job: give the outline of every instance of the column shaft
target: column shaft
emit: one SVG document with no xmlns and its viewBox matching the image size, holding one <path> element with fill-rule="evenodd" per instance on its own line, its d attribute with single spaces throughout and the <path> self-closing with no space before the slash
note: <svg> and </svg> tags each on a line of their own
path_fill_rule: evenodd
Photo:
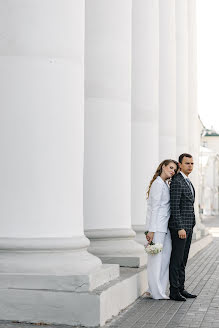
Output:
<svg viewBox="0 0 219 328">
<path fill-rule="evenodd" d="M 176 155 L 176 45 L 175 12 L 175 0 L 165 0 L 167 1 L 159 0 L 159 34 L 160 38 L 159 49 L 160 54 L 159 67 L 160 74 L 159 77 L 159 153 L 160 161 L 169 158 L 175 159 Z"/>
<path fill-rule="evenodd" d="M 189 151 L 189 130 L 188 121 L 189 117 L 188 108 L 188 0 L 176 0 L 176 151 L 177 159 L 180 154 L 185 153 Z"/>
<path fill-rule="evenodd" d="M 192 174 L 191 178 L 196 189 L 196 200 L 195 204 L 196 220 L 196 226 L 194 232 L 194 238 L 197 239 L 200 237 L 200 234 L 204 235 L 207 233 L 204 226 L 201 222 L 200 219 L 198 203 L 199 199 L 199 159 L 200 137 L 198 123 L 197 98 L 197 54 L 196 17 L 196 0 L 188 1 L 188 29 L 189 33 L 188 46 L 188 63 L 189 67 L 188 82 L 188 97 L 189 115 L 188 120 L 189 134 L 189 152 L 193 155 L 194 161 L 194 170 Z"/>
<path fill-rule="evenodd" d="M 86 3 L 86 29 L 85 82 L 85 154 L 84 195 L 85 199 L 84 211 L 86 235 L 91 239 L 90 251 L 99 256 L 104 261 L 115 263 L 122 265 L 138 266 L 145 263 L 145 256 L 143 247 L 134 241 L 135 234 L 131 227 L 131 36 L 132 0 L 110 0 L 104 1 L 100 0 L 88 1 Z"/>
<path fill-rule="evenodd" d="M 145 244 L 145 236 L 142 232 L 145 230 L 146 210 L 146 192 L 150 181 L 158 165 L 159 159 L 159 0 L 138 0 L 133 2 L 132 23 L 132 225 L 137 234 L 136 239 Z"/>
</svg>

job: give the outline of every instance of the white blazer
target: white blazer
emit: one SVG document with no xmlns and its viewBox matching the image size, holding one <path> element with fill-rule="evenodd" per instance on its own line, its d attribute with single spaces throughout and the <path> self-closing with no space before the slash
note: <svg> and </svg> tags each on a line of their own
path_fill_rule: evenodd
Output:
<svg viewBox="0 0 219 328">
<path fill-rule="evenodd" d="M 167 232 L 168 226 L 168 222 L 170 215 L 170 192 L 168 184 L 165 182 L 163 180 L 159 175 L 152 184 L 150 191 L 149 196 L 147 203 L 146 227 L 146 231 L 147 230 L 151 232 Z"/>
</svg>

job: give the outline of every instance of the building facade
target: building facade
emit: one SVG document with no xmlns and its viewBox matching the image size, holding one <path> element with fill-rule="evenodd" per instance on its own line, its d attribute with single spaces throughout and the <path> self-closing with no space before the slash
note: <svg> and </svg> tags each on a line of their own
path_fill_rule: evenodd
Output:
<svg viewBox="0 0 219 328">
<path fill-rule="evenodd" d="M 219 214 L 219 134 L 213 129 L 208 129 L 202 124 L 201 134 L 201 138 L 200 157 L 199 164 L 200 184 L 199 188 L 200 192 L 200 199 L 199 199 L 201 215 L 206 216 L 214 216 Z"/>
<path fill-rule="evenodd" d="M 196 96 L 196 15 L 195 0 L 24 0 L 20 1 L 10 0 L 1 3 L 0 20 L 1 109 L 0 130 L 1 154 L 0 214 L 1 224 L 0 248 L 1 302 L 0 319 L 39 322 L 49 322 L 90 326 L 100 325 L 131 303 L 145 291 L 147 282 L 145 267 L 147 261 L 142 243 L 146 212 L 146 192 L 148 184 L 159 162 L 166 158 L 177 159 L 180 153 L 189 152 L 194 156 L 195 168 L 192 179 L 198 193 L 198 164 L 199 142 Z M 204 231 L 197 212 L 197 223 L 193 238 L 199 238 Z M 132 275 L 128 268 L 139 268 Z"/>
</svg>

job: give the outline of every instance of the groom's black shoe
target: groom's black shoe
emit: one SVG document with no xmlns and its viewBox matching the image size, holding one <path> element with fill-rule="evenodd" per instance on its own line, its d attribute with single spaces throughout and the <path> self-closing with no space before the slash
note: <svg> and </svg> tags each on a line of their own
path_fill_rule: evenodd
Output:
<svg viewBox="0 0 219 328">
<path fill-rule="evenodd" d="M 181 291 L 180 292 L 180 293 L 183 297 L 188 298 L 196 298 L 197 296 L 198 295 L 194 295 L 189 293 L 185 290 Z"/>
<path fill-rule="evenodd" d="M 183 296 L 182 296 L 180 292 L 176 292 L 178 293 L 170 294 L 169 296 L 171 300 L 180 301 L 186 301 L 186 298 Z"/>
</svg>

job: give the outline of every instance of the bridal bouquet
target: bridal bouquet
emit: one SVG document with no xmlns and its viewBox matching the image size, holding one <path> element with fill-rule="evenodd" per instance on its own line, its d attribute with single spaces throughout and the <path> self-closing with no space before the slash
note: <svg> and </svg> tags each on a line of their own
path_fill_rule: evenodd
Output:
<svg viewBox="0 0 219 328">
<path fill-rule="evenodd" d="M 155 243 L 151 242 L 150 244 L 146 244 L 144 245 L 146 253 L 149 254 L 153 255 L 157 254 L 162 251 L 163 245 L 159 243 Z"/>
<path fill-rule="evenodd" d="M 159 243 L 154 243 L 152 242 L 144 245 L 145 251 L 148 254 L 154 255 L 157 254 L 162 251 L 163 245 Z M 147 235 L 148 230 L 147 232 L 146 230 L 145 235 Z"/>
</svg>

